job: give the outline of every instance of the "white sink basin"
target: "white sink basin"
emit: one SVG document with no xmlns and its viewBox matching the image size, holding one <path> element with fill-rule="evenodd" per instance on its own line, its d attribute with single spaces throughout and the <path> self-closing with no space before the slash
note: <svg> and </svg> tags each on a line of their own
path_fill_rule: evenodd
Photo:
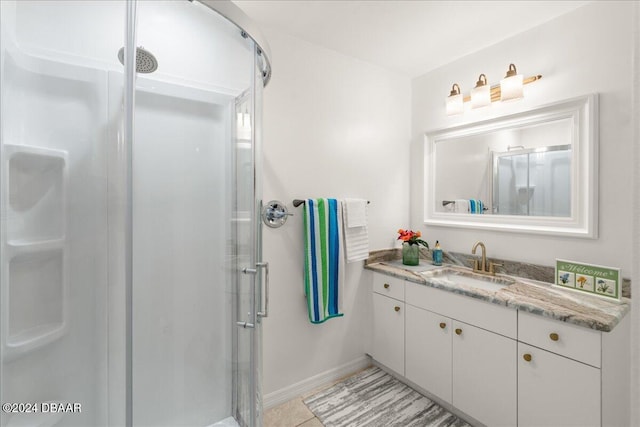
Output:
<svg viewBox="0 0 640 427">
<path fill-rule="evenodd" d="M 468 271 L 461 270 L 450 268 L 444 268 L 439 270 L 424 272 L 420 274 L 426 278 L 435 278 L 451 282 L 454 284 L 466 286 L 489 291 L 498 291 L 516 282 L 515 281 L 506 277 L 486 276 Z"/>
</svg>

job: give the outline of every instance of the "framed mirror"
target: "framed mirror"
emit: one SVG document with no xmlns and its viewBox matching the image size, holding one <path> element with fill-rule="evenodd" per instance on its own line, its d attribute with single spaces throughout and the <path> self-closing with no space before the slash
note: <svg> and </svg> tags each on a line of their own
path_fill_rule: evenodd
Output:
<svg viewBox="0 0 640 427">
<path fill-rule="evenodd" d="M 589 95 L 516 114 L 427 133 L 425 140 L 425 195 L 424 220 L 427 225 L 433 225 L 546 234 L 558 234 L 590 238 L 597 238 L 597 167 L 598 163 L 597 118 L 597 95 Z"/>
</svg>

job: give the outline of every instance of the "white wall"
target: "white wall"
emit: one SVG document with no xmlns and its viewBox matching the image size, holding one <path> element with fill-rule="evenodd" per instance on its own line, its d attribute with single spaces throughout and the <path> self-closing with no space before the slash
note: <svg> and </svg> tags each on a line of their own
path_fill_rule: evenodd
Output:
<svg viewBox="0 0 640 427">
<path fill-rule="evenodd" d="M 270 317 L 264 321 L 264 392 L 268 403 L 271 394 L 362 357 L 368 341 L 370 306 L 370 275 L 362 270 L 362 262 L 348 265 L 343 297 L 344 316 L 316 326 L 309 322 L 303 292 L 303 239 L 302 208 L 293 208 L 291 203 L 294 198 L 321 197 L 356 197 L 369 199 L 370 248 L 375 249 L 393 247 L 397 229 L 407 227 L 409 206 L 410 79 L 363 62 L 273 31 L 264 31 L 273 52 L 274 74 L 264 93 L 264 183 L 263 200 L 277 199 L 286 203 L 295 215 L 280 229 L 264 229 L 264 259 L 271 263 Z"/>
<path fill-rule="evenodd" d="M 598 93 L 600 104 L 600 151 L 599 238 L 594 240 L 429 226 L 426 230 L 428 240 L 438 239 L 446 250 L 469 253 L 475 240 L 483 240 L 487 247 L 489 256 L 553 266 L 556 257 L 621 267 L 623 276 L 628 278 L 631 273 L 631 248 L 632 204 L 630 179 L 634 169 L 633 158 L 631 102 L 632 84 L 632 2 L 594 2 L 538 27 L 444 66 L 414 80 L 413 87 L 411 202 L 411 225 L 424 231 L 423 216 L 423 136 L 428 131 L 517 112 L 537 106 L 590 93 Z M 463 116 L 446 117 L 444 101 L 453 82 L 460 83 L 464 93 L 468 93 L 480 73 L 485 73 L 493 84 L 503 77 L 510 62 L 516 63 L 518 71 L 526 75 L 543 74 L 541 81 L 525 86 L 525 100 L 501 104 L 497 103 L 486 109 L 466 112 Z"/>
</svg>

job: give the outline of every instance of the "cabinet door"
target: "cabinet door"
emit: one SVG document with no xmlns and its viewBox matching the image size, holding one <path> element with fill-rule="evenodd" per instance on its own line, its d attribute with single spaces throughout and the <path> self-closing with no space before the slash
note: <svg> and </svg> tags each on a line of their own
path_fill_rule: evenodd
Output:
<svg viewBox="0 0 640 427">
<path fill-rule="evenodd" d="M 407 305 L 405 314 L 406 328 L 405 338 L 406 372 L 406 378 L 445 401 L 451 404 L 452 358 L 451 336 L 452 326 L 452 319 L 432 312 Z"/>
<path fill-rule="evenodd" d="M 600 370 L 591 366 L 533 347 L 518 343 L 518 426 L 600 426 L 601 422 L 600 403 Z M 529 355 L 529 360 L 525 360 L 524 355 Z"/>
<path fill-rule="evenodd" d="M 382 364 L 400 374 L 404 375 L 404 311 L 405 304 L 397 300 L 374 293 L 373 296 L 373 357 Z"/>
<path fill-rule="evenodd" d="M 459 409 L 487 426 L 515 426 L 517 421 L 517 409 L 516 405 L 517 379 L 516 366 L 517 344 L 515 340 L 454 320 L 452 337 L 453 345 L 453 405 Z"/>
</svg>

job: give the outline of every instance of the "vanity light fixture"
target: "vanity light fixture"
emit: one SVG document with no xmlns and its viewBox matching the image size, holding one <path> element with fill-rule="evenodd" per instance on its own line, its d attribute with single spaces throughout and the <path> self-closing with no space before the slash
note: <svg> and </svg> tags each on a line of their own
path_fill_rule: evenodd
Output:
<svg viewBox="0 0 640 427">
<path fill-rule="evenodd" d="M 505 78 L 500 81 L 501 101 L 513 100 L 523 98 L 523 74 L 517 74 L 516 66 L 512 63 L 511 63 L 507 72 Z"/>
<path fill-rule="evenodd" d="M 454 84 L 449 96 L 446 99 L 446 109 L 447 115 L 454 115 L 464 113 L 464 103 L 471 102 L 471 107 L 475 109 L 489 105 L 493 102 L 500 101 L 514 100 L 523 98 L 523 86 L 541 79 L 543 75 L 536 75 L 525 78 L 522 74 L 517 74 L 516 66 L 511 63 L 504 79 L 497 85 L 491 86 L 487 83 L 487 79 L 485 73 L 480 75 L 475 87 L 471 91 L 470 95 L 464 96 L 461 92 L 458 84 Z M 458 96 L 463 98 L 461 106 Z"/>
<path fill-rule="evenodd" d="M 491 104 L 491 98 L 490 87 L 487 83 L 487 79 L 485 74 L 480 74 L 477 82 L 475 87 L 471 91 L 471 107 L 475 109 L 487 106 Z"/>
<path fill-rule="evenodd" d="M 447 115 L 454 115 L 463 113 L 464 109 L 464 102 L 462 93 L 458 84 L 454 83 L 451 91 L 449 96 L 447 97 L 446 106 Z"/>
</svg>

